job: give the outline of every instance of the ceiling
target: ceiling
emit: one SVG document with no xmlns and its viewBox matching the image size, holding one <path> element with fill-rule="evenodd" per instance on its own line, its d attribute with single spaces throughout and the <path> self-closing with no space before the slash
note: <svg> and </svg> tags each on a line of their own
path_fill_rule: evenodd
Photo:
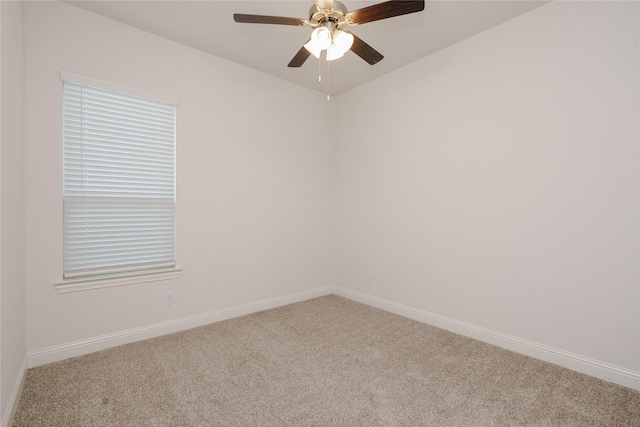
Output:
<svg viewBox="0 0 640 427">
<path fill-rule="evenodd" d="M 308 19 L 313 0 L 242 0 L 226 1 L 208 0 L 202 1 L 176 0 L 170 1 L 148 0 L 121 1 L 86 0 L 66 2 L 84 9 L 180 43 L 321 92 L 336 95 L 417 60 L 540 6 L 548 1 L 504 0 L 492 1 L 476 0 L 462 1 L 456 0 L 434 1 L 426 0 L 425 11 L 346 28 L 384 55 L 384 59 L 375 65 L 370 65 L 350 51 L 344 57 L 329 63 L 329 79 L 326 78 L 327 62 L 322 63 L 323 83 L 318 83 L 319 63 L 314 57 L 310 57 L 301 68 L 288 68 L 287 64 L 307 40 L 312 30 L 306 27 L 260 24 L 234 23 L 233 13 L 281 16 Z M 350 11 L 375 4 L 381 1 L 341 0 Z"/>
</svg>

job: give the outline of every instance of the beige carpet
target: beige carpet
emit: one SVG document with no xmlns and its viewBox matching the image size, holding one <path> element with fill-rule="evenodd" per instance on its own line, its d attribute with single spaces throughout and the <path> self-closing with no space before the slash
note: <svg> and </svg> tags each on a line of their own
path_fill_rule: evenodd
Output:
<svg viewBox="0 0 640 427">
<path fill-rule="evenodd" d="M 327 296 L 150 340 L 127 345 L 29 370 L 13 426 L 64 426 L 272 426 L 295 425 L 340 426 L 486 426 L 497 425 L 534 426 L 640 426 L 640 392 L 625 388 L 335 296 Z"/>
</svg>

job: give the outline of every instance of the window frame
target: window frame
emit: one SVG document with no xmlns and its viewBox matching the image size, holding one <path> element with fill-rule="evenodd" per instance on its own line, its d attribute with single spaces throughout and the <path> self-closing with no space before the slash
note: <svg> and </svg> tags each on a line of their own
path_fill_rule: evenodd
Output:
<svg viewBox="0 0 640 427">
<path fill-rule="evenodd" d="M 109 287 L 126 285 L 172 279 L 177 278 L 181 272 L 181 268 L 177 264 L 177 237 L 175 233 L 175 227 L 177 223 L 177 215 L 175 210 L 176 192 L 175 184 L 176 178 L 175 162 L 174 165 L 173 175 L 174 183 L 174 211 L 173 216 L 174 224 L 174 236 L 173 241 L 174 259 L 170 265 L 131 271 L 127 271 L 123 267 L 120 271 L 102 275 L 98 274 L 91 274 L 74 277 L 65 277 L 63 272 L 62 279 L 55 282 L 55 286 L 58 293 L 62 293 Z M 64 72 L 60 72 L 62 82 L 61 89 L 61 100 L 64 95 L 64 82 L 82 86 L 87 86 L 105 91 L 141 98 L 160 103 L 173 105 L 177 112 L 178 99 L 177 98 L 123 86 L 112 83 Z M 174 141 L 177 133 L 176 121 L 174 117 Z M 61 164 L 63 175 L 65 170 L 64 160 Z M 174 162 L 176 158 L 177 149 L 174 145 Z M 62 141 L 63 151 L 65 146 L 64 135 Z M 62 117 L 62 127 L 64 128 L 64 117 Z M 63 192 L 62 199 L 64 205 L 65 198 Z M 63 182 L 62 189 L 66 188 Z M 63 220 L 66 214 L 63 212 Z"/>
</svg>

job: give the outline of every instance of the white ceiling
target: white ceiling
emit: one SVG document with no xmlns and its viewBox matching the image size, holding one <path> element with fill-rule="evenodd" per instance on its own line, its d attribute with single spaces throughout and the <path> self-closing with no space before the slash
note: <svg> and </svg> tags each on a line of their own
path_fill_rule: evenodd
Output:
<svg viewBox="0 0 640 427">
<path fill-rule="evenodd" d="M 549 1 L 504 0 L 492 1 L 478 0 L 460 1 L 456 0 L 434 1 L 427 0 L 424 11 L 347 28 L 385 56 L 384 60 L 372 66 L 350 51 L 341 59 L 330 62 L 329 78 L 318 84 L 319 63 L 314 57 L 310 57 L 301 68 L 288 68 L 287 64 L 309 37 L 312 30 L 307 27 L 235 23 L 232 13 L 240 13 L 279 16 L 308 19 L 309 8 L 314 4 L 313 0 L 201 1 L 177 0 L 169 1 L 147 0 L 121 1 L 85 0 L 67 2 L 76 6 L 169 39 L 321 92 L 336 95 L 433 53 L 540 6 Z M 350 11 L 375 4 L 381 1 L 341 0 Z M 322 73 L 326 73 L 326 61 Z"/>
</svg>

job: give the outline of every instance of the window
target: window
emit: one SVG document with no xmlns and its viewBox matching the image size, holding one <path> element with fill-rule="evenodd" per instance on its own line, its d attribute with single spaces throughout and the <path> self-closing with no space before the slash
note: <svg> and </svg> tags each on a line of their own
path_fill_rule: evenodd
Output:
<svg viewBox="0 0 640 427">
<path fill-rule="evenodd" d="M 176 205 L 175 182 L 175 127 L 176 101 L 158 96 L 146 96 L 111 85 L 63 73 L 63 281 L 92 280 L 164 272 L 175 269 L 175 215 Z"/>
</svg>

